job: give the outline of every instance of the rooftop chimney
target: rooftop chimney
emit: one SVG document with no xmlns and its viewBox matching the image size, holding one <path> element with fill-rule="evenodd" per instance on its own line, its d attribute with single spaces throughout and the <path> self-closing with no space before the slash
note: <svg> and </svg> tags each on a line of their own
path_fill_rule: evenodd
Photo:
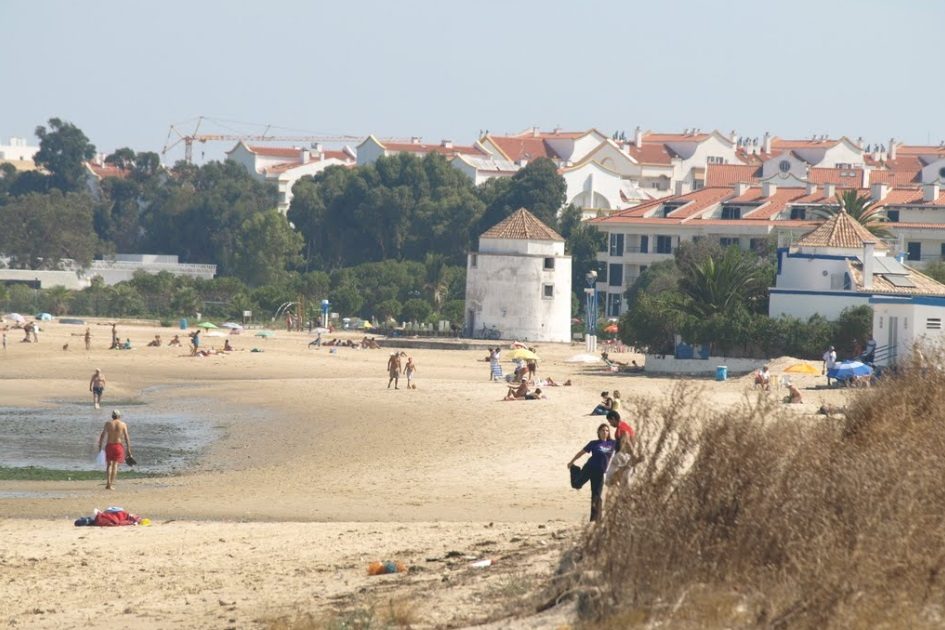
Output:
<svg viewBox="0 0 945 630">
<path fill-rule="evenodd" d="M 890 138 L 889 144 L 888 157 L 889 160 L 896 160 L 896 143 L 895 138 Z"/>
<path fill-rule="evenodd" d="M 444 139 L 441 141 L 441 145 L 443 148 L 447 148 L 449 149 L 453 148 L 453 141 L 448 139 Z"/>
<path fill-rule="evenodd" d="M 323 157 L 324 152 L 323 145 L 320 143 L 316 142 L 311 145 L 314 151 L 319 157 Z"/>
<path fill-rule="evenodd" d="M 691 192 L 691 186 L 688 182 L 682 181 L 677 181 L 675 185 L 675 193 L 677 196 L 686 194 Z"/>
<path fill-rule="evenodd" d="M 866 290 L 872 288 L 875 259 L 874 252 L 875 246 L 875 242 L 871 241 L 864 241 L 863 264 L 863 285 Z"/>
<path fill-rule="evenodd" d="M 763 152 L 770 154 L 772 150 L 772 143 L 771 141 L 772 139 L 770 134 L 767 130 L 764 134 L 763 143 Z"/>
<path fill-rule="evenodd" d="M 540 134 L 539 128 L 537 126 L 533 126 L 531 132 L 533 137 L 538 137 Z"/>
<path fill-rule="evenodd" d="M 938 182 L 930 183 L 922 185 L 923 193 L 923 200 L 927 202 L 933 202 L 937 200 L 939 196 L 940 188 Z"/>
<path fill-rule="evenodd" d="M 640 126 L 636 126 L 634 133 L 634 144 L 638 149 L 641 148 L 643 139 L 643 134 L 642 130 Z"/>
<path fill-rule="evenodd" d="M 411 137 L 411 144 L 417 144 L 417 145 L 421 144 L 421 137 L 416 136 L 412 136 L 414 137 Z"/>
<path fill-rule="evenodd" d="M 749 190 L 750 186 L 748 183 L 743 182 L 739 182 L 734 184 L 733 188 L 737 196 L 741 196 L 745 194 Z"/>
<path fill-rule="evenodd" d="M 884 183 L 879 182 L 877 183 L 873 183 L 870 187 L 870 196 L 871 200 L 875 201 L 879 201 L 883 199 L 887 196 L 888 192 L 888 186 Z"/>
<path fill-rule="evenodd" d="M 309 149 L 302 148 L 300 151 L 300 164 L 306 164 L 310 162 L 311 156 Z"/>
<path fill-rule="evenodd" d="M 807 195 L 812 195 L 816 193 L 818 188 L 816 184 L 812 182 L 808 181 L 806 185 L 806 191 Z"/>
<path fill-rule="evenodd" d="M 777 186 L 773 183 L 768 181 L 764 181 L 762 185 L 762 189 L 763 197 L 768 198 L 774 195 L 777 190 Z"/>
<path fill-rule="evenodd" d="M 737 145 L 739 141 L 739 137 L 736 131 L 737 130 L 731 130 L 729 138 L 732 143 Z"/>
<path fill-rule="evenodd" d="M 824 193 L 824 196 L 828 201 L 833 199 L 835 195 L 836 191 L 836 187 L 834 183 L 824 183 L 823 189 Z"/>
</svg>

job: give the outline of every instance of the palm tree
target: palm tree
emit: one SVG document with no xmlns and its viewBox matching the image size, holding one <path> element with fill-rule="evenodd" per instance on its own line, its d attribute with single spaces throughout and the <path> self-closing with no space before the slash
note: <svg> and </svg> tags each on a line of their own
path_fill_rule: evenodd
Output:
<svg viewBox="0 0 945 630">
<path fill-rule="evenodd" d="M 872 234 L 881 238 L 888 238 L 892 235 L 885 226 L 887 219 L 881 207 L 865 193 L 861 194 L 856 190 L 851 189 L 836 193 L 837 206 L 830 206 L 820 209 L 819 214 L 825 218 L 829 218 L 842 211 L 866 228 Z"/>
<path fill-rule="evenodd" d="M 770 280 L 769 271 L 756 256 L 743 254 L 737 247 L 728 247 L 718 256 L 709 256 L 702 260 L 690 262 L 682 269 L 683 273 L 679 283 L 680 291 L 691 300 L 689 306 L 693 313 L 704 318 L 732 313 L 739 307 L 751 307 L 751 303 L 763 297 Z"/>
<path fill-rule="evenodd" d="M 442 304 L 444 294 L 448 288 L 448 280 L 446 276 L 446 259 L 445 255 L 438 253 L 428 253 L 424 260 L 425 283 L 423 287 L 430 291 L 433 305 L 437 312 Z"/>
<path fill-rule="evenodd" d="M 57 316 L 61 316 L 68 313 L 69 304 L 74 297 L 74 293 L 63 286 L 57 285 L 46 290 L 45 293 L 46 302 L 52 312 Z"/>
</svg>

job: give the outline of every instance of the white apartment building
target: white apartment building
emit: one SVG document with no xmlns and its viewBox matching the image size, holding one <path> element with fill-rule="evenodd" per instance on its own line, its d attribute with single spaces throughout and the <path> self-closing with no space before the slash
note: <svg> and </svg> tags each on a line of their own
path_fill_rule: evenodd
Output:
<svg viewBox="0 0 945 630">
<path fill-rule="evenodd" d="M 40 147 L 29 145 L 27 139 L 18 137 L 11 137 L 7 144 L 0 144 L 0 164 L 7 163 L 12 164 L 18 171 L 29 170 L 34 170 L 36 167 L 33 160 Z"/>
</svg>

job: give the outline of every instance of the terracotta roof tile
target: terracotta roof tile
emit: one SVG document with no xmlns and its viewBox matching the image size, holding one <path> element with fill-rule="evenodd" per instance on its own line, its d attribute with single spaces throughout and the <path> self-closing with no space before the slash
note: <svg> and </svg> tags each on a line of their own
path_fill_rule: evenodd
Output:
<svg viewBox="0 0 945 630">
<path fill-rule="evenodd" d="M 401 153 L 418 153 L 422 154 L 435 153 L 448 156 L 453 156 L 458 154 L 485 155 L 482 150 L 473 146 L 465 146 L 455 145 L 445 146 L 442 144 L 428 144 L 408 142 L 402 143 L 383 141 L 382 145 L 386 150 Z"/>
<path fill-rule="evenodd" d="M 247 149 L 254 154 L 267 157 L 293 158 L 300 158 L 301 148 L 280 147 L 251 146 L 247 145 Z"/>
<path fill-rule="evenodd" d="M 906 267 L 908 272 L 907 276 L 915 286 L 911 287 L 905 287 L 897 286 L 891 282 L 881 273 L 873 273 L 872 287 L 868 289 L 863 286 L 863 275 L 862 262 L 858 260 L 848 260 L 848 268 L 857 291 L 876 294 L 915 295 L 945 295 L 945 286 L 931 278 L 911 268 Z"/>
<path fill-rule="evenodd" d="M 537 131 L 537 133 L 533 130 L 529 129 L 513 136 L 519 138 L 545 138 L 576 139 L 580 138 L 591 132 L 588 131 L 562 131 L 558 130 L 546 131 Z"/>
<path fill-rule="evenodd" d="M 488 135 L 487 138 L 492 141 L 511 162 L 529 161 L 544 157 L 556 160 L 561 158 L 545 142 L 542 138 L 529 137 L 499 136 Z"/>
<path fill-rule="evenodd" d="M 107 177 L 112 177 L 125 178 L 131 173 L 127 170 L 111 164 L 97 164 L 93 162 L 86 162 L 86 165 L 93 174 L 100 179 L 103 179 Z"/>
<path fill-rule="evenodd" d="M 857 249 L 862 249 L 865 241 L 873 241 L 877 251 L 889 249 L 884 243 L 844 211 L 840 211 L 815 229 L 802 237 L 794 245 L 801 247 L 823 247 Z"/>
<path fill-rule="evenodd" d="M 708 133 L 685 134 L 681 133 L 655 133 L 650 132 L 642 134 L 643 144 L 652 143 L 685 142 L 701 142 L 709 138 L 712 134 Z"/>
<path fill-rule="evenodd" d="M 916 185 L 920 184 L 920 170 L 910 171 L 912 170 L 892 170 L 874 169 L 869 172 L 869 184 L 882 183 L 897 187 Z"/>
<path fill-rule="evenodd" d="M 767 220 L 777 216 L 783 210 L 797 199 L 806 196 L 806 190 L 801 188 L 789 188 L 785 189 L 777 189 L 771 197 L 759 199 L 762 203 L 758 208 L 743 216 L 744 219 L 751 220 Z"/>
<path fill-rule="evenodd" d="M 730 186 L 737 183 L 754 183 L 760 180 L 761 174 L 761 169 L 758 165 L 746 164 L 709 164 L 707 168 L 705 182 L 706 187 Z"/>
<path fill-rule="evenodd" d="M 939 195 L 936 200 L 930 202 L 924 201 L 922 189 L 894 189 L 888 192 L 886 196 L 876 205 L 879 206 L 919 206 L 936 207 L 945 206 L 945 187 L 940 187 Z"/>
<path fill-rule="evenodd" d="M 482 234 L 480 238 L 527 240 L 540 240 L 565 241 L 562 236 L 541 221 L 525 208 L 520 208 L 511 215 Z"/>
<path fill-rule="evenodd" d="M 644 143 L 642 147 L 638 147 L 632 144 L 628 144 L 625 148 L 629 155 L 634 158 L 637 162 L 642 164 L 671 165 L 673 158 L 677 157 L 675 153 L 666 147 L 665 144 L 657 143 Z"/>
</svg>

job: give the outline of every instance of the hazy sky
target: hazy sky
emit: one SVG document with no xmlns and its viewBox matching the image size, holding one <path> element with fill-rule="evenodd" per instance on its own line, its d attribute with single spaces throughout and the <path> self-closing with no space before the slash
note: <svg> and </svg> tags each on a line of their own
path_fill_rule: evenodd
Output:
<svg viewBox="0 0 945 630">
<path fill-rule="evenodd" d="M 759 137 L 767 130 L 786 138 L 823 133 L 886 143 L 891 136 L 916 144 L 945 140 L 942 26 L 945 22 L 945 3 L 940 0 L 875 0 L 573 1 L 540 0 L 311 1 L 254 2 L 226 1 L 0 0 L 0 141 L 27 135 L 52 116 L 76 123 L 103 153 L 122 146 L 159 151 L 164 146 L 169 126 L 201 116 L 260 124 L 258 128 L 229 124 L 237 132 L 258 131 L 268 123 L 284 133 L 375 135 L 473 143 L 480 130 L 515 132 L 532 126 L 631 131 L 635 126 L 668 132 L 694 126 Z M 207 158 L 219 158 L 231 142 L 202 146 Z M 203 130 L 225 132 L 226 127 L 208 123 Z M 167 161 L 182 157 L 180 146 Z M 179 127 L 192 132 L 192 122 Z"/>
</svg>

